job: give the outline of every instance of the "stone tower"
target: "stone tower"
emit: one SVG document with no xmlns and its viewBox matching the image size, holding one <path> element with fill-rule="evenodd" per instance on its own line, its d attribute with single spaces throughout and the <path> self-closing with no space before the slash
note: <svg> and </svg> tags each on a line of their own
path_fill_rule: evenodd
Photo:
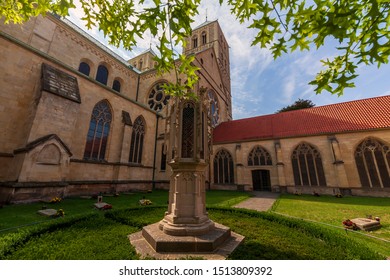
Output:
<svg viewBox="0 0 390 280">
<path fill-rule="evenodd" d="M 222 84 L 220 85 L 222 88 L 225 96 L 223 98 L 226 102 L 227 110 L 229 111 L 230 119 L 232 115 L 231 108 L 231 90 L 230 67 L 229 45 L 228 44 L 224 34 L 217 20 L 215 21 L 207 21 L 195 28 L 192 32 L 191 36 L 187 38 L 185 47 L 182 51 L 186 54 L 197 54 L 209 49 L 212 48 L 216 58 L 212 57 L 211 59 L 215 59 L 217 62 L 219 70 L 222 80 Z"/>
</svg>

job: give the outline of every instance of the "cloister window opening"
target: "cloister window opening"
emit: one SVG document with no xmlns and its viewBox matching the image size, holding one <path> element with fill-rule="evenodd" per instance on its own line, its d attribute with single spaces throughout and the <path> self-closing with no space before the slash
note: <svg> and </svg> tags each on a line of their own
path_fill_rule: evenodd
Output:
<svg viewBox="0 0 390 280">
<path fill-rule="evenodd" d="M 268 165 L 272 165 L 272 159 L 270 153 L 265 149 L 262 147 L 258 146 L 254 148 L 253 148 L 248 157 L 248 166 L 255 166 Z"/>
<path fill-rule="evenodd" d="M 363 187 L 376 188 L 390 188 L 390 147 L 379 140 L 368 138 L 359 144 L 355 151 L 355 160 L 359 175 L 361 183 Z"/>
<path fill-rule="evenodd" d="M 216 155 L 214 159 L 214 183 L 217 184 L 234 184 L 234 174 L 233 159 L 231 155 L 227 150 L 223 149 L 216 154 Z"/>
<path fill-rule="evenodd" d="M 133 128 L 131 142 L 130 149 L 129 162 L 133 163 L 137 163 L 140 164 L 142 160 L 143 142 L 144 142 L 145 132 L 145 124 L 142 116 L 140 116 L 134 121 Z"/>
<path fill-rule="evenodd" d="M 302 143 L 296 147 L 292 154 L 292 163 L 294 178 L 295 185 L 300 186 L 326 186 L 325 174 L 324 173 L 321 155 L 314 147 L 306 143 Z"/>
<path fill-rule="evenodd" d="M 84 154 L 84 159 L 97 160 L 104 160 L 106 151 L 111 122 L 112 122 L 112 113 L 109 105 L 107 101 L 101 101 L 95 105 L 91 117 Z"/>
</svg>

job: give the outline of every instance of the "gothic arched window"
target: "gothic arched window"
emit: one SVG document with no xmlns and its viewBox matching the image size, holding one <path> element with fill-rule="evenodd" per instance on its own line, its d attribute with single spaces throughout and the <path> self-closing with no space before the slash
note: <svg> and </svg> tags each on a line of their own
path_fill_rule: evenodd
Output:
<svg viewBox="0 0 390 280">
<path fill-rule="evenodd" d="M 292 163 L 295 185 L 300 186 L 326 186 L 326 182 L 323 167 L 321 156 L 319 152 L 312 146 L 306 143 L 302 143 L 296 147 L 292 154 Z"/>
<path fill-rule="evenodd" d="M 223 149 L 222 149 L 215 155 L 214 162 L 214 183 L 217 184 L 233 184 L 234 182 L 234 174 L 233 159 L 231 155 L 227 150 Z"/>
<path fill-rule="evenodd" d="M 78 71 L 86 75 L 87 76 L 89 76 L 90 72 L 90 68 L 89 64 L 85 62 L 81 62 L 79 66 L 79 67 Z"/>
<path fill-rule="evenodd" d="M 107 101 L 103 100 L 96 104 L 92 112 L 89 129 L 88 131 L 86 144 L 84 154 L 84 159 L 99 160 L 104 160 L 110 130 L 110 126 L 112 121 L 112 113 L 109 105 Z"/>
<path fill-rule="evenodd" d="M 390 149 L 389 145 L 386 145 L 380 141 L 372 138 L 368 138 L 358 145 L 355 151 L 355 160 L 357 167 L 361 183 L 363 187 L 379 188 L 390 187 Z"/>
<path fill-rule="evenodd" d="M 98 68 L 96 76 L 96 81 L 97 81 L 105 85 L 107 85 L 108 75 L 108 69 L 103 65 L 99 65 Z"/>
<path fill-rule="evenodd" d="M 263 147 L 258 146 L 254 148 L 253 148 L 248 157 L 248 166 L 270 165 L 272 165 L 272 160 L 271 156 L 268 151 L 263 148 Z"/>
<path fill-rule="evenodd" d="M 219 113 L 218 100 L 215 94 L 211 89 L 208 93 L 209 97 L 210 103 L 209 113 L 211 118 L 211 123 L 214 128 L 219 122 Z"/>
<path fill-rule="evenodd" d="M 143 145 L 145 134 L 145 124 L 144 120 L 142 116 L 138 116 L 134 122 L 133 127 L 131 142 L 129 160 L 129 162 L 136 163 L 141 163 L 142 157 Z"/>
<path fill-rule="evenodd" d="M 170 96 L 165 94 L 163 87 L 164 83 L 160 82 L 162 83 L 156 83 L 151 90 L 148 97 L 148 103 L 150 108 L 158 112 L 162 110 L 165 105 L 167 105 L 170 98 Z"/>
</svg>

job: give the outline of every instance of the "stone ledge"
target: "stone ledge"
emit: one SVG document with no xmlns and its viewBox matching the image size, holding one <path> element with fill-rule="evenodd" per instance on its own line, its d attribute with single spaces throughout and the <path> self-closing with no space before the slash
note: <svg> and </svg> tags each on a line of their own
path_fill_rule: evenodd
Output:
<svg viewBox="0 0 390 280">
<path fill-rule="evenodd" d="M 147 226 L 145 230 L 132 234 L 128 236 L 131 244 L 135 247 L 137 253 L 144 257 L 150 257 L 158 259 L 176 259 L 192 257 L 214 260 L 222 260 L 228 257 L 244 239 L 244 236 L 238 234 L 230 231 L 230 229 L 220 224 L 215 224 L 216 230 L 200 236 L 170 236 L 161 231 L 158 227 L 158 223 Z M 153 248 L 157 244 L 152 244 L 142 235 L 145 231 L 153 236 L 147 237 L 159 242 L 164 252 L 158 252 Z"/>
</svg>

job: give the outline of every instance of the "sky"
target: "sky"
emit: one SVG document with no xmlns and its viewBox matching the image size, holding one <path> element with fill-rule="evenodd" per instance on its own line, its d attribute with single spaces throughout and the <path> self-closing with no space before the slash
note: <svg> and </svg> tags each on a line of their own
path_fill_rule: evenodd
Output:
<svg viewBox="0 0 390 280">
<path fill-rule="evenodd" d="M 322 68 L 320 60 L 337 55 L 336 44 L 330 44 L 318 49 L 307 51 L 296 51 L 289 54 L 285 54 L 274 60 L 270 50 L 250 45 L 256 34 L 255 30 L 247 29 L 248 23 L 242 24 L 232 15 L 228 6 L 220 6 L 218 0 L 202 0 L 199 11 L 192 26 L 194 28 L 206 21 L 206 16 L 208 21 L 218 20 L 230 47 L 230 61 L 233 119 L 239 119 L 275 113 L 278 110 L 293 103 L 300 98 L 310 100 L 317 106 L 325 105 L 385 95 L 390 95 L 390 64 L 383 65 L 378 69 L 375 65 L 369 66 L 363 65 L 359 66 L 357 72 L 359 77 L 354 80 L 355 87 L 351 89 L 346 89 L 341 97 L 324 91 L 320 94 L 315 94 L 314 87 L 308 84 Z M 127 60 L 139 54 L 151 46 L 156 51 L 156 39 L 146 35 L 131 52 L 109 46 L 106 39 L 97 29 L 88 30 L 88 33 L 122 57 Z M 78 8 L 70 11 L 70 20 L 85 30 L 83 23 L 80 19 L 82 15 L 82 10 Z"/>
</svg>

